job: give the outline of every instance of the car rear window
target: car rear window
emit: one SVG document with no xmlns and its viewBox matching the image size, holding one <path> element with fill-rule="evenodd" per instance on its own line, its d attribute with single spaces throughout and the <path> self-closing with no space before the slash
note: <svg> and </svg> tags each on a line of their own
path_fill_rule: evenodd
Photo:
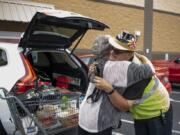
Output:
<svg viewBox="0 0 180 135">
<path fill-rule="evenodd" d="M 48 58 L 46 54 L 45 53 L 33 52 L 32 53 L 32 61 L 34 66 L 43 67 L 49 67 L 50 65 L 49 59 Z"/>
<path fill-rule="evenodd" d="M 34 34 L 38 34 L 43 33 L 49 35 L 47 34 L 52 35 L 54 35 L 62 37 L 68 39 L 72 37 L 78 30 L 74 28 L 70 28 L 63 26 L 59 27 L 61 26 L 48 25 L 50 24 L 46 25 L 48 24 L 37 24 L 33 33 Z"/>
<path fill-rule="evenodd" d="M 79 68 L 77 66 L 70 58 L 66 53 L 51 53 L 53 63 L 56 64 L 66 64 L 72 68 L 74 69 Z"/>
<path fill-rule="evenodd" d="M 0 66 L 8 65 L 7 64 L 7 57 L 6 52 L 2 49 L 0 49 Z"/>
<path fill-rule="evenodd" d="M 35 67 L 42 67 L 47 68 L 51 66 L 51 64 L 56 65 L 66 65 L 67 63 L 67 66 L 71 66 L 70 67 L 75 69 L 78 68 L 76 64 L 75 66 L 75 64 L 66 53 L 62 52 L 32 52 L 31 54 L 31 58 L 30 58 L 32 62 Z"/>
</svg>

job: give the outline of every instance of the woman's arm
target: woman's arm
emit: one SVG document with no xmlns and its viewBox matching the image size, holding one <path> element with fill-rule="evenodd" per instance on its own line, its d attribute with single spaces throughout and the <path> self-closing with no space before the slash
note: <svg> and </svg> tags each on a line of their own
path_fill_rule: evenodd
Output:
<svg viewBox="0 0 180 135">
<path fill-rule="evenodd" d="M 126 99 L 115 90 L 114 89 L 112 85 L 105 80 L 103 78 L 99 77 L 96 76 L 94 80 L 96 87 L 99 88 L 99 89 L 104 91 L 108 94 L 108 96 L 112 104 L 117 108 L 122 111 L 128 111 L 133 105 L 134 101 L 132 100 L 128 100 Z M 109 94 L 107 93 L 111 93 L 112 94 Z"/>
</svg>

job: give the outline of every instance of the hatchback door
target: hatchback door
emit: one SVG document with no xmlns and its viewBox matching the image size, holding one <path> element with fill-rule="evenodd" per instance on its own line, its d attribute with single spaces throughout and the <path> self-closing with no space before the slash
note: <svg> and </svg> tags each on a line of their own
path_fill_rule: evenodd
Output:
<svg viewBox="0 0 180 135">
<path fill-rule="evenodd" d="M 29 24 L 26 31 L 25 31 L 24 35 L 20 41 L 20 42 L 19 46 L 25 48 L 44 48 L 48 49 L 63 48 L 69 48 L 75 40 L 84 35 L 88 29 L 103 30 L 108 27 L 108 26 L 100 22 L 84 16 L 66 11 L 53 10 L 48 12 L 43 13 L 37 12 L 34 16 L 32 20 Z"/>
</svg>

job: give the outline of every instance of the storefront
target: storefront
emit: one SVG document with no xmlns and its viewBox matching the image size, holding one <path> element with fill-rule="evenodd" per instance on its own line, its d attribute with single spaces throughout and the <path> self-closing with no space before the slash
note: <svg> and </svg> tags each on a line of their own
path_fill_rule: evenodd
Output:
<svg viewBox="0 0 180 135">
<path fill-rule="evenodd" d="M 28 23 L 36 12 L 42 10 L 50 9 L 54 9 L 54 5 L 48 4 L 39 3 L 35 2 L 19 0 L 0 0 L 0 37 L 0 41 L 7 42 L 18 43 L 20 38 L 22 34 L 25 30 Z"/>
</svg>

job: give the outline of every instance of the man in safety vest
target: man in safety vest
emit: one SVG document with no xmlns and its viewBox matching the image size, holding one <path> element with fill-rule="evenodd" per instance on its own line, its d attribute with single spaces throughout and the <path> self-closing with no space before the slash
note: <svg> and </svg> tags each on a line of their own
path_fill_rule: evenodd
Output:
<svg viewBox="0 0 180 135">
<path fill-rule="evenodd" d="M 136 135 L 171 135 L 172 127 L 172 108 L 170 104 L 170 100 L 169 95 L 166 89 L 155 75 L 153 77 L 149 78 L 127 88 L 123 94 L 123 96 L 119 94 L 113 86 L 109 83 L 108 78 L 101 78 L 96 76 L 94 81 L 96 85 L 96 87 L 106 92 L 112 104 L 117 108 L 123 111 L 130 111 L 134 119 L 134 124 Z M 135 53 L 136 49 L 136 43 L 137 39 L 136 35 L 130 33 L 126 31 L 124 31 L 115 38 L 109 38 L 109 42 L 112 48 L 109 58 L 111 60 L 128 60 L 139 64 L 144 63 L 149 63 L 153 67 L 151 63 L 145 56 Z"/>
</svg>

